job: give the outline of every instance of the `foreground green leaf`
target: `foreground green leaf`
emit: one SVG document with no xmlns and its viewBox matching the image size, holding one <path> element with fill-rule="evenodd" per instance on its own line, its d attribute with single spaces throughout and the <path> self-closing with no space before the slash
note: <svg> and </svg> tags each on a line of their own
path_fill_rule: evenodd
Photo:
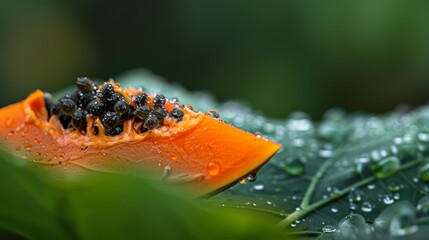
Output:
<svg viewBox="0 0 429 240">
<path fill-rule="evenodd" d="M 250 239 L 278 239 L 283 237 L 278 229 L 273 228 L 274 223 L 271 219 L 256 217 L 251 214 L 214 210 L 201 203 L 183 196 L 180 192 L 157 181 L 139 176 L 128 176 L 96 173 L 73 180 L 60 179 L 37 169 L 37 166 L 15 165 L 24 161 L 0 152 L 0 238 L 35 239 Z"/>
</svg>

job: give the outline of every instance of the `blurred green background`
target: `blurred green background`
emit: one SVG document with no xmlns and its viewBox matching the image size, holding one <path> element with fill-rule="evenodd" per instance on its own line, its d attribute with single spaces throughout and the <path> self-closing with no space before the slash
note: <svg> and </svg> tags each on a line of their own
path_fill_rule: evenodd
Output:
<svg viewBox="0 0 429 240">
<path fill-rule="evenodd" d="M 239 99 L 249 103 L 254 108 L 274 117 L 283 117 L 296 110 L 306 111 L 316 120 L 330 107 L 338 106 L 350 111 L 386 112 L 401 103 L 417 105 L 426 103 L 429 98 L 429 1 L 372 1 L 263 1 L 235 0 L 197 1 L 189 0 L 173 1 L 91 1 L 15 0 L 0 2 L 0 102 L 1 106 L 23 99 L 29 92 L 37 88 L 49 91 L 55 91 L 72 84 L 77 76 L 91 76 L 105 79 L 135 68 L 147 68 L 171 82 L 177 82 L 192 90 L 206 90 L 211 92 L 220 100 Z"/>
</svg>

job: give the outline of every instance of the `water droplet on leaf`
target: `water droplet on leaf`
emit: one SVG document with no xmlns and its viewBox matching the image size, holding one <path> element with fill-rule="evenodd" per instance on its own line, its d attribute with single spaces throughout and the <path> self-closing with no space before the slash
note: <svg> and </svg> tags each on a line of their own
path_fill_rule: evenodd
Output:
<svg viewBox="0 0 429 240">
<path fill-rule="evenodd" d="M 418 169 L 418 175 L 421 180 L 425 181 L 429 181 L 429 162 L 425 162 L 421 164 Z"/>
<path fill-rule="evenodd" d="M 334 233 L 336 231 L 336 227 L 335 227 L 332 225 L 327 225 L 323 227 L 322 230 L 323 233 Z"/>
<path fill-rule="evenodd" d="M 367 213 L 371 212 L 373 207 L 372 206 L 370 202 L 363 202 L 361 209 L 362 211 Z"/>
<path fill-rule="evenodd" d="M 400 167 L 400 161 L 398 157 L 394 156 L 389 156 L 391 157 L 386 157 L 377 161 L 371 163 L 371 169 L 376 178 L 382 179 L 388 177 L 392 175 L 398 171 Z"/>
<path fill-rule="evenodd" d="M 264 185 L 262 184 L 255 184 L 253 187 L 254 190 L 260 191 L 264 189 Z"/>
<path fill-rule="evenodd" d="M 428 213 L 429 211 L 429 196 L 424 196 L 426 197 L 422 197 L 419 201 L 417 206 L 417 210 L 420 212 L 424 213 Z"/>
<path fill-rule="evenodd" d="M 363 216 L 358 214 L 351 214 L 343 218 L 339 224 L 339 228 L 341 235 L 344 239 L 361 239 L 368 236 L 369 234 L 369 230 L 367 225 Z"/>
<path fill-rule="evenodd" d="M 298 158 L 294 157 L 296 158 L 288 158 L 284 166 L 284 170 L 287 171 L 285 172 L 291 175 L 298 176 L 304 173 L 305 168 L 304 163 L 302 158 Z"/>
</svg>

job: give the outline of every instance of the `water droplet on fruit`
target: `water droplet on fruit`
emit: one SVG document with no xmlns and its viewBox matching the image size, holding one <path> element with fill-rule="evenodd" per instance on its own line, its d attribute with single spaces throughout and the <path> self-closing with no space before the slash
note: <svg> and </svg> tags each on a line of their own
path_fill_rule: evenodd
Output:
<svg viewBox="0 0 429 240">
<path fill-rule="evenodd" d="M 48 130 L 49 137 L 50 136 L 54 136 L 55 134 L 55 130 L 51 128 L 51 129 Z"/>
<path fill-rule="evenodd" d="M 213 118 L 218 119 L 220 118 L 220 115 L 218 111 L 213 109 L 211 109 L 207 111 L 206 110 L 205 115 Z"/>
<path fill-rule="evenodd" d="M 220 172 L 221 168 L 219 163 L 215 162 L 209 162 L 208 166 L 207 167 L 207 171 L 209 175 L 213 177 L 218 175 Z"/>
<path fill-rule="evenodd" d="M 173 161 L 176 161 L 178 159 L 177 155 L 173 155 L 169 158 Z"/>
<path fill-rule="evenodd" d="M 252 182 L 256 181 L 257 177 L 255 173 L 249 173 L 246 178 L 246 179 L 248 182 Z"/>
<path fill-rule="evenodd" d="M 373 207 L 372 207 L 371 203 L 367 202 L 364 202 L 362 205 L 361 209 L 362 211 L 367 213 L 371 212 Z"/>
<path fill-rule="evenodd" d="M 258 138 L 262 138 L 263 136 L 264 135 L 260 132 L 255 132 L 254 135 Z"/>
<path fill-rule="evenodd" d="M 6 122 L 6 126 L 7 128 L 11 128 L 13 123 L 13 118 L 11 117 L 9 117 Z"/>
</svg>

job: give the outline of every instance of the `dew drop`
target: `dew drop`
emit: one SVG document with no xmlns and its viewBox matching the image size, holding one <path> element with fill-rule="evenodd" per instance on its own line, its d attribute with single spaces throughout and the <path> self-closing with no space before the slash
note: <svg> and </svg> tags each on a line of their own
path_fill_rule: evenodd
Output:
<svg viewBox="0 0 429 240">
<path fill-rule="evenodd" d="M 205 115 L 213 118 L 218 119 L 220 118 L 220 115 L 218 111 L 213 109 L 211 109 L 207 111 L 206 110 Z"/>
<path fill-rule="evenodd" d="M 294 138 L 292 141 L 292 145 L 295 147 L 303 147 L 305 145 L 305 141 L 301 138 Z"/>
<path fill-rule="evenodd" d="M 254 135 L 258 138 L 262 138 L 263 136 L 264 135 L 260 132 L 255 132 Z"/>
<path fill-rule="evenodd" d="M 209 175 L 213 177 L 218 175 L 220 172 L 221 168 L 219 163 L 215 162 L 209 162 L 208 166 L 207 167 L 207 171 Z"/>
<path fill-rule="evenodd" d="M 256 181 L 257 177 L 256 174 L 252 173 L 249 173 L 247 177 L 246 178 L 247 181 L 252 182 Z"/>
<path fill-rule="evenodd" d="M 423 132 L 422 132 L 418 134 L 418 138 L 421 142 L 425 142 L 429 143 L 429 133 Z"/>
<path fill-rule="evenodd" d="M 395 200 L 399 200 L 400 198 L 400 194 L 399 193 L 395 193 L 394 195 L 393 193 L 393 197 Z"/>
<path fill-rule="evenodd" d="M 371 164 L 371 169 L 376 178 L 382 179 L 388 177 L 392 175 L 398 171 L 400 167 L 400 161 L 398 157 L 394 156 L 389 156 L 391 157 L 386 157 L 379 160 Z"/>
<path fill-rule="evenodd" d="M 348 198 L 349 202 L 352 203 L 356 203 L 361 201 L 362 199 L 362 192 L 358 189 L 354 189 L 349 193 Z"/>
<path fill-rule="evenodd" d="M 339 211 L 337 207 L 333 206 L 332 208 L 331 206 L 331 212 L 334 213 L 338 213 L 338 211 Z"/>
<path fill-rule="evenodd" d="M 331 195 L 331 197 L 337 198 L 341 196 L 340 193 L 341 195 L 341 191 L 336 187 L 335 186 L 332 190 Z"/>
<path fill-rule="evenodd" d="M 376 220 L 380 222 L 375 225 L 378 228 L 389 232 L 391 236 L 401 236 L 408 235 L 414 233 L 419 229 L 416 223 L 416 211 L 414 206 L 410 202 L 406 201 L 399 201 L 386 208 L 381 212 L 379 217 Z"/>
<path fill-rule="evenodd" d="M 424 196 L 426 197 L 421 198 L 418 203 L 417 208 L 417 209 L 419 212 L 428 213 L 429 211 L 429 196 Z"/>
<path fill-rule="evenodd" d="M 367 188 L 370 190 L 372 190 L 376 188 L 376 185 L 374 184 L 368 184 Z"/>
<path fill-rule="evenodd" d="M 389 205 L 393 203 L 394 202 L 394 198 L 390 195 L 388 194 L 384 196 L 383 199 L 383 203 L 387 205 Z"/>
<path fill-rule="evenodd" d="M 332 225 L 326 225 L 322 228 L 322 232 L 325 233 L 334 233 L 336 231 L 336 227 L 335 227 Z"/>
<path fill-rule="evenodd" d="M 364 202 L 362 205 L 361 210 L 364 212 L 368 213 L 372 211 L 372 207 L 371 203 L 367 202 Z"/>
<path fill-rule="evenodd" d="M 14 119 L 10 117 L 9 117 L 6 122 L 6 126 L 7 128 L 11 128 L 13 123 L 13 121 Z"/>
<path fill-rule="evenodd" d="M 418 175 L 420 179 L 427 182 L 428 180 L 429 182 L 429 162 L 425 162 L 421 164 L 418 169 Z"/>
<path fill-rule="evenodd" d="M 333 156 L 333 146 L 331 144 L 327 144 L 323 146 L 319 151 L 319 156 L 323 158 L 329 158 Z"/>
<path fill-rule="evenodd" d="M 298 176 L 303 174 L 305 169 L 304 163 L 304 159 L 302 158 L 289 158 L 285 163 L 284 168 L 285 172 L 289 174 L 294 176 Z"/>
<path fill-rule="evenodd" d="M 264 185 L 262 184 L 255 184 L 253 187 L 254 190 L 258 191 L 262 191 L 264 189 Z"/>
<path fill-rule="evenodd" d="M 50 136 L 54 136 L 55 134 L 55 130 L 51 128 L 51 129 L 48 130 L 49 137 Z"/>
<path fill-rule="evenodd" d="M 311 130 L 313 126 L 311 120 L 309 120 L 308 115 L 304 113 L 300 112 L 297 112 L 292 114 L 286 125 L 292 131 L 306 131 Z"/>
<path fill-rule="evenodd" d="M 368 235 L 368 227 L 365 220 L 363 216 L 358 214 L 351 214 L 343 218 L 339 224 L 339 229 L 341 234 L 344 239 L 359 239 Z"/>
<path fill-rule="evenodd" d="M 389 183 L 387 187 L 388 187 L 389 191 L 394 192 L 395 192 L 399 191 L 401 187 L 400 186 L 399 184 L 395 182 L 390 182 L 392 183 Z"/>
</svg>

